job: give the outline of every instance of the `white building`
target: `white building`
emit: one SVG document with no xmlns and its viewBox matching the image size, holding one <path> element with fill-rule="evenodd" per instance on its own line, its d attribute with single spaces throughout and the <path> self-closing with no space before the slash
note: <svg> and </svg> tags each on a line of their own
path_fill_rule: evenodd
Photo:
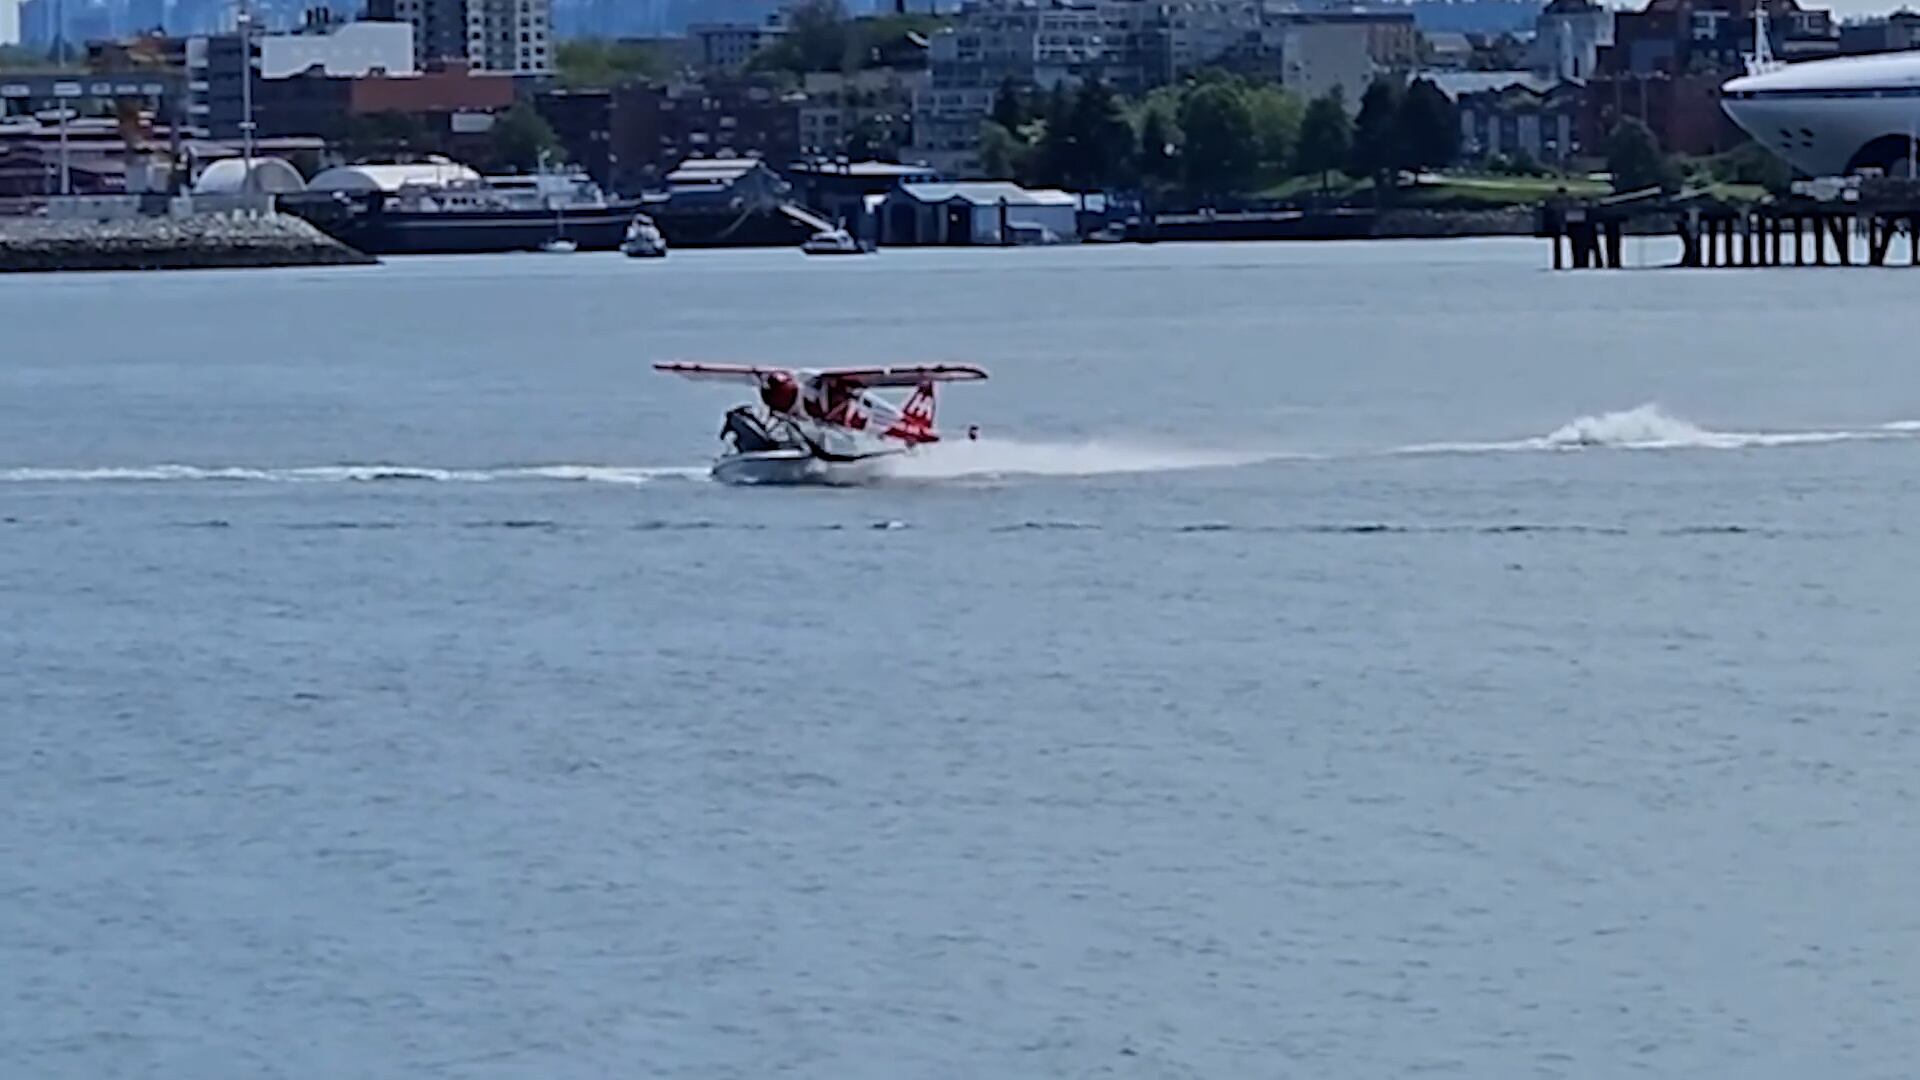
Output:
<svg viewBox="0 0 1920 1080">
<path fill-rule="evenodd" d="M 1169 82 L 1228 56 L 1250 56 L 1262 50 L 1265 5 L 1258 0 L 1163 0 L 1143 5 L 1141 27 L 1144 59 L 1153 82 Z"/>
<path fill-rule="evenodd" d="M 1370 41 L 1371 30 L 1365 23 L 1348 20 L 1323 21 L 1307 17 L 1270 25 L 1268 32 L 1280 59 L 1280 80 L 1283 86 L 1306 102 L 1338 90 L 1348 111 L 1356 114 L 1365 91 L 1377 73 Z"/>
<path fill-rule="evenodd" d="M 956 25 L 933 36 L 929 43 L 929 59 L 936 83 L 949 87 L 996 87 L 1007 79 L 1044 88 L 1098 78 L 1124 88 L 1137 87 L 1142 79 L 1138 35 L 1141 17 L 1153 6 L 1136 0 L 1077 0 L 1055 4 L 994 0 L 967 6 Z"/>
<path fill-rule="evenodd" d="M 0 45 L 12 45 L 19 44 L 21 39 L 18 5 L 17 0 L 0 0 Z"/>
<path fill-rule="evenodd" d="M 395 16 L 412 27 L 417 61 L 423 67 L 432 61 L 457 60 L 466 62 L 471 70 L 531 74 L 549 73 L 554 67 L 551 0 L 395 0 Z"/>
<path fill-rule="evenodd" d="M 980 129 L 992 108 L 996 91 L 988 87 L 942 87 L 936 82 L 916 92 L 914 99 L 913 127 L 914 141 L 907 154 L 911 159 L 924 162 L 945 176 L 977 176 L 981 165 L 979 154 Z"/>
<path fill-rule="evenodd" d="M 703 67 L 715 70 L 736 70 L 744 66 L 755 53 L 779 40 L 786 32 L 786 28 L 775 21 L 762 23 L 718 23 L 689 25 L 687 35 L 695 44 L 695 54 Z"/>
<path fill-rule="evenodd" d="M 1070 193 L 1048 189 L 1026 189 L 1008 182 L 900 183 L 879 205 L 882 245 L 998 245 L 1025 242 L 1059 242 L 1077 239 L 1078 198 Z"/>
<path fill-rule="evenodd" d="M 466 0 L 468 59 L 472 69 L 533 74 L 551 71 L 554 65 L 551 47 L 551 0 Z"/>
<path fill-rule="evenodd" d="M 1045 90 L 1099 79 L 1130 93 L 1140 90 L 1146 81 L 1140 26 L 1157 6 L 1144 0 L 979 0 L 966 6 L 955 24 L 929 38 L 930 82 L 914 91 L 913 143 L 908 155 L 952 176 L 978 175 L 980 128 L 1004 82 Z"/>
<path fill-rule="evenodd" d="M 1591 78 L 1596 68 L 1599 50 L 1614 44 L 1614 12 L 1589 0 L 1552 0 L 1536 19 L 1536 32 L 1528 52 L 1528 67 L 1537 73 L 1564 80 L 1583 81 Z"/>
<path fill-rule="evenodd" d="M 259 39 L 259 77 L 269 79 L 292 77 L 317 66 L 328 76 L 361 77 L 382 72 L 389 76 L 417 75 L 413 26 L 403 22 L 359 22 L 312 25 L 292 34 L 269 34 Z"/>
</svg>

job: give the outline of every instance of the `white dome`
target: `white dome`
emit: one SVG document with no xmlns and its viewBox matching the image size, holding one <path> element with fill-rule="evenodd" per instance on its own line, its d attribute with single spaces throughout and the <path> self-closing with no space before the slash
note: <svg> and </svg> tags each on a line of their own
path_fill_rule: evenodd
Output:
<svg viewBox="0 0 1920 1080">
<path fill-rule="evenodd" d="M 255 157 L 251 161 L 251 171 L 244 158 L 229 158 L 213 162 L 201 174 L 193 186 L 193 194 L 237 194 L 245 192 L 283 194 L 303 191 L 307 188 L 298 171 L 284 159 Z"/>
<path fill-rule="evenodd" d="M 367 192 L 373 191 L 396 192 L 408 185 L 438 187 L 457 182 L 480 180 L 479 174 L 467 166 L 449 162 L 428 162 L 413 164 L 367 164 L 338 166 L 324 170 L 314 177 L 307 189 L 317 191 Z"/>
</svg>

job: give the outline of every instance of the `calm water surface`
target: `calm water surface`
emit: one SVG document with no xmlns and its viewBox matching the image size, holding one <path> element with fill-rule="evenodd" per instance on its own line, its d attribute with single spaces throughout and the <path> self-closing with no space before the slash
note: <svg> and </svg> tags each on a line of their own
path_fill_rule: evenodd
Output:
<svg viewBox="0 0 1920 1080">
<path fill-rule="evenodd" d="M 1920 390 L 1907 315 L 1918 277 L 1899 271 L 1548 273 L 1533 242 L 915 252 L 812 262 L 790 252 L 402 260 L 372 270 L 5 278 L 0 293 L 0 1075 L 26 1077 L 1580 1077 L 1910 1076 L 1920 975 L 1915 626 L 1920 600 Z M 943 419 L 986 429 L 883 487 L 848 491 L 735 491 L 700 480 L 730 390 L 652 376 L 659 358 L 794 362 L 980 361 L 995 378 L 945 395 Z"/>
</svg>

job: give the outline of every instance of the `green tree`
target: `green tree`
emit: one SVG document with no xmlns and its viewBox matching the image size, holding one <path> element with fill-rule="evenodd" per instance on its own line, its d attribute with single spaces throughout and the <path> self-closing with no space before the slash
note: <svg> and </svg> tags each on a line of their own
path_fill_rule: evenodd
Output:
<svg viewBox="0 0 1920 1080">
<path fill-rule="evenodd" d="M 988 120 L 982 123 L 980 138 L 980 156 L 982 173 L 990 179 L 1015 180 L 1022 175 L 1029 149 L 1026 143 L 1018 136 L 994 120 Z"/>
<path fill-rule="evenodd" d="M 559 41 L 555 50 L 556 77 L 562 86 L 572 89 L 605 89 L 636 80 L 661 80 L 670 74 L 670 65 L 658 51 L 645 43 L 590 38 Z"/>
<path fill-rule="evenodd" d="M 1115 94 L 1104 82 L 1097 79 L 1084 83 L 1075 99 L 1070 120 L 1073 168 L 1069 178 L 1076 187 L 1118 186 L 1130 179 L 1135 136 Z"/>
<path fill-rule="evenodd" d="M 887 62 L 889 47 L 902 45 L 910 33 L 929 38 L 952 21 L 948 18 L 933 13 L 887 13 L 858 17 L 847 22 L 847 31 L 851 39 L 858 67 L 881 66 Z"/>
<path fill-rule="evenodd" d="M 1055 85 L 1047 98 L 1043 117 L 1027 128 L 1035 133 L 1033 140 L 1034 152 L 1029 159 L 1029 174 L 1034 182 L 1048 186 L 1069 185 L 1079 166 L 1079 152 L 1072 125 L 1074 98 L 1063 82 Z"/>
<path fill-rule="evenodd" d="M 1390 78 L 1380 77 L 1372 81 L 1362 98 L 1359 113 L 1354 122 L 1351 136 L 1349 173 L 1356 176 L 1373 176 L 1376 180 L 1376 191 L 1392 186 L 1395 171 L 1405 164 L 1399 141 L 1398 118 L 1402 96 L 1399 84 Z"/>
<path fill-rule="evenodd" d="M 1259 151 L 1260 167 L 1270 175 L 1283 176 L 1290 171 L 1303 117 L 1303 109 L 1298 97 L 1274 85 L 1259 85 L 1247 89 L 1246 96 L 1253 118 L 1256 143 Z"/>
<path fill-rule="evenodd" d="M 1523 148 L 1519 148 L 1511 153 L 1494 158 L 1489 163 L 1489 171 L 1505 175 L 1524 177 L 1535 177 L 1548 175 L 1548 171 Z"/>
<path fill-rule="evenodd" d="M 1024 96 L 1018 83 L 1009 75 L 1001 84 L 996 93 L 990 115 L 991 121 L 999 125 L 1009 134 L 1017 131 L 1031 119 Z"/>
<path fill-rule="evenodd" d="M 1317 174 L 1321 177 L 1323 190 L 1329 186 L 1331 173 L 1342 168 L 1349 156 L 1352 128 L 1339 92 L 1336 88 L 1329 93 L 1310 102 L 1305 111 L 1295 158 L 1296 169 L 1303 174 Z"/>
<path fill-rule="evenodd" d="M 540 164 L 542 156 L 559 157 L 562 152 L 559 140 L 548 122 L 527 102 L 517 102 L 496 118 L 491 131 L 492 150 L 495 163 L 502 167 L 523 172 L 532 170 Z"/>
<path fill-rule="evenodd" d="M 899 150 L 893 131 L 876 117 L 870 116 L 860 119 L 846 136 L 844 151 L 852 160 L 897 160 Z"/>
<path fill-rule="evenodd" d="M 1188 188 L 1199 194 L 1219 196 L 1243 190 L 1253 178 L 1259 164 L 1258 151 L 1255 144 L 1253 115 L 1242 89 L 1232 82 L 1218 81 L 1196 87 L 1182 102 L 1179 125 L 1185 136 L 1183 160 Z"/>
<path fill-rule="evenodd" d="M 342 152 L 349 161 L 392 160 L 437 150 L 439 146 L 422 122 L 413 114 L 393 112 L 349 115 L 344 126 Z"/>
<path fill-rule="evenodd" d="M 1150 105 L 1143 111 L 1136 160 L 1136 173 L 1149 182 L 1165 186 L 1177 184 L 1180 177 L 1179 144 L 1180 134 L 1173 118 L 1166 109 Z"/>
<path fill-rule="evenodd" d="M 1402 166 L 1415 169 L 1437 169 L 1452 164 L 1458 154 L 1460 135 L 1458 115 L 1453 102 L 1431 80 L 1421 79 L 1414 82 L 1402 95 L 1396 126 Z"/>
<path fill-rule="evenodd" d="M 763 72 L 779 71 L 797 75 L 813 72 L 849 71 L 859 67 L 861 41 L 849 22 L 839 0 L 805 0 L 789 10 L 787 31 L 778 40 L 754 53 L 747 63 L 748 70 Z"/>
<path fill-rule="evenodd" d="M 1785 194 L 1791 187 L 1792 169 L 1781 159 L 1756 142 L 1748 141 L 1710 161 L 1711 179 L 1721 183 L 1758 185 L 1775 194 Z"/>
<path fill-rule="evenodd" d="M 1671 159 L 1662 152 L 1654 135 L 1645 123 L 1635 118 L 1629 117 L 1620 121 L 1609 134 L 1606 145 L 1607 162 L 1615 191 L 1626 191 L 1652 187 L 1672 188 L 1678 184 L 1678 173 Z"/>
<path fill-rule="evenodd" d="M 22 46 L 0 45 L 0 71 L 27 73 L 53 71 L 76 68 L 73 44 L 67 41 L 66 56 L 64 62 L 55 57 L 51 49 L 43 51 Z"/>
</svg>

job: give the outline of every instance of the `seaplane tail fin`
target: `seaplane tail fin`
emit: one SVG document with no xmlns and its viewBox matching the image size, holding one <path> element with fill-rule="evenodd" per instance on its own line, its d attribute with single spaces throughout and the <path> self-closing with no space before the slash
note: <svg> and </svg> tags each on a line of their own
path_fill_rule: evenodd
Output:
<svg viewBox="0 0 1920 1080">
<path fill-rule="evenodd" d="M 900 407 L 898 413 L 886 434 L 890 436 L 912 442 L 933 442 L 938 438 L 934 430 L 935 406 L 935 383 L 930 380 L 919 383 L 913 393 Z"/>
</svg>

